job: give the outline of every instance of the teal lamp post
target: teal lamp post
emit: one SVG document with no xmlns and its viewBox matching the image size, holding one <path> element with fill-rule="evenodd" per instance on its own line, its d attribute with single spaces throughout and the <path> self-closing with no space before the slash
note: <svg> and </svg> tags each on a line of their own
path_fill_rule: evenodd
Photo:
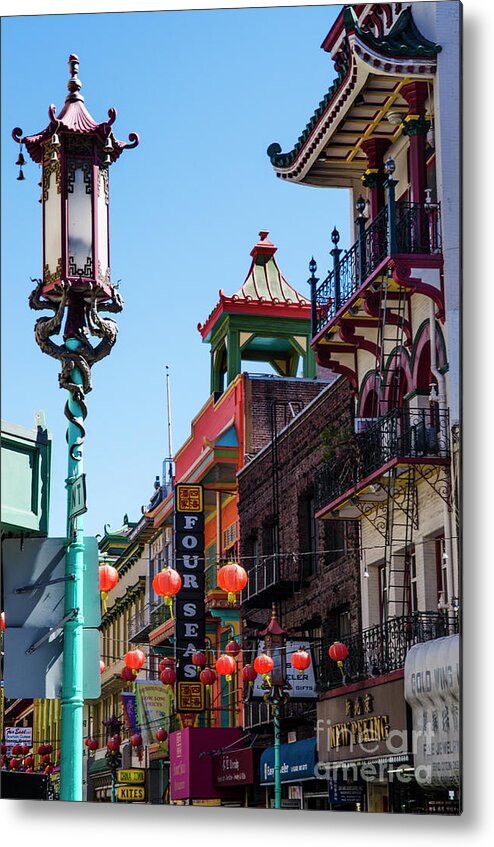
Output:
<svg viewBox="0 0 494 847">
<path fill-rule="evenodd" d="M 272 609 L 272 616 L 269 624 L 266 628 L 258 633 L 264 640 L 266 654 L 271 658 L 273 665 L 270 673 L 265 675 L 263 686 L 269 689 L 264 696 L 264 700 L 271 703 L 271 707 L 273 719 L 274 741 L 274 759 L 275 809 L 281 809 L 281 763 L 280 759 L 281 735 L 281 728 L 280 724 L 282 705 L 287 702 L 290 686 L 287 680 L 286 665 L 286 641 L 287 631 L 282 628 L 277 618 L 276 608 L 274 603 Z"/>
<path fill-rule="evenodd" d="M 84 682 L 83 677 L 83 638 L 84 620 L 83 589 L 85 554 L 82 514 L 85 510 L 85 478 L 83 467 L 84 420 L 87 414 L 85 398 L 91 387 L 91 367 L 110 353 L 117 337 L 117 326 L 114 320 L 101 317 L 101 311 L 120 312 L 124 304 L 110 278 L 109 203 L 109 168 L 126 148 L 133 148 L 140 142 L 136 133 L 130 134 L 128 144 L 116 139 L 111 128 L 117 115 L 114 108 L 109 109 L 107 121 L 97 124 L 86 109 L 78 75 L 79 59 L 73 53 L 69 58 L 70 79 L 64 105 L 57 116 L 54 105 L 49 107 L 49 125 L 38 134 L 23 137 L 21 128 L 15 127 L 11 135 L 21 148 L 18 156 L 19 180 L 24 180 L 24 147 L 32 160 L 41 167 L 41 194 L 43 242 L 43 274 L 29 298 L 30 307 L 36 310 L 51 309 L 54 315 L 40 318 L 35 323 L 35 338 L 42 351 L 61 362 L 59 385 L 69 393 L 64 411 L 68 420 L 67 527 L 67 544 L 65 562 L 65 593 L 61 722 L 60 798 L 64 800 L 82 800 Z M 51 337 L 60 333 L 64 319 L 63 342 L 58 344 Z M 93 347 L 89 336 L 97 337 L 100 342 Z"/>
</svg>

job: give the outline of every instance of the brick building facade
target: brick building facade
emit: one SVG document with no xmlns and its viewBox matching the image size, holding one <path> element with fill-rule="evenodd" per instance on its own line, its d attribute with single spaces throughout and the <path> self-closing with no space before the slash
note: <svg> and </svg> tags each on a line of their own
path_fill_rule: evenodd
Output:
<svg viewBox="0 0 494 847">
<path fill-rule="evenodd" d="M 353 427 L 350 390 L 346 381 L 340 378 L 331 384 L 313 383 L 320 391 L 304 408 L 288 401 L 285 381 L 272 386 L 263 381 L 263 389 L 270 391 L 271 413 L 268 422 L 253 415 L 259 439 L 263 438 L 266 444 L 238 474 L 240 537 L 240 559 L 249 574 L 249 584 L 243 595 L 243 608 L 246 619 L 245 637 L 259 625 L 266 624 L 272 602 L 276 602 L 282 625 L 290 631 L 330 643 L 337 638 L 358 631 L 361 625 L 360 617 L 358 529 L 354 522 L 316 521 L 314 517 L 314 477 L 327 449 L 327 429 L 342 433 Z M 261 428 L 273 427 L 273 421 L 276 427 L 267 444 Z M 269 410 L 264 398 L 264 418 Z"/>
</svg>

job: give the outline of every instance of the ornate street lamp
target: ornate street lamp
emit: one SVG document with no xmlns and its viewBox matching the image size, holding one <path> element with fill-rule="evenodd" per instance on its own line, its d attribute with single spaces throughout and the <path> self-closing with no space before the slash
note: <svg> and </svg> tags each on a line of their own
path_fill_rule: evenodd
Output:
<svg viewBox="0 0 494 847">
<path fill-rule="evenodd" d="M 110 278 L 109 221 L 109 168 L 126 148 L 135 148 L 140 141 L 136 133 L 130 134 L 128 143 L 117 140 L 111 131 L 117 112 L 111 107 L 106 121 L 97 124 L 86 109 L 78 76 L 79 59 L 73 53 L 69 58 L 70 77 L 64 106 L 57 116 L 54 105 L 49 106 L 49 125 L 39 133 L 25 137 L 18 126 L 12 132 L 13 139 L 21 145 L 19 179 L 24 179 L 22 147 L 42 169 L 43 273 L 29 299 L 30 307 L 36 310 L 52 309 L 54 315 L 36 320 L 35 338 L 42 351 L 60 361 L 59 385 L 69 392 L 64 414 L 68 419 L 67 532 L 65 612 L 61 709 L 61 800 L 82 800 L 83 700 L 83 623 L 84 535 L 82 517 L 73 515 L 72 494 L 85 489 L 82 467 L 86 394 L 91 390 L 91 367 L 110 353 L 118 335 L 115 321 L 101 316 L 100 311 L 120 312 L 124 304 Z M 56 344 L 51 338 L 60 332 L 67 311 L 62 343 Z M 89 335 L 99 338 L 97 346 L 90 344 Z"/>
<path fill-rule="evenodd" d="M 264 640 L 266 653 L 273 663 L 268 674 L 263 674 L 264 680 L 262 687 L 268 689 L 264 696 L 265 700 L 270 702 L 272 707 L 274 734 L 274 771 L 275 793 L 275 809 L 281 809 L 280 733 L 280 724 L 281 706 L 287 702 L 290 687 L 286 675 L 286 638 L 287 632 L 278 622 L 275 605 L 273 603 L 271 620 L 267 628 L 258 633 Z M 254 666 L 257 670 L 255 661 Z"/>
</svg>

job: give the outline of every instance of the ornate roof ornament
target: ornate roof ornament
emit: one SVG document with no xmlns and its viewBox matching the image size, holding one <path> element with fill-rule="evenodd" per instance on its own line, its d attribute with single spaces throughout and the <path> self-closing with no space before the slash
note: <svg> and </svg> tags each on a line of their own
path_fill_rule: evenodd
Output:
<svg viewBox="0 0 494 847">
<path fill-rule="evenodd" d="M 346 6 L 342 15 L 343 37 L 334 60 L 337 75 L 327 93 L 310 119 L 291 151 L 285 153 L 277 142 L 267 148 L 267 153 L 274 167 L 279 171 L 278 176 L 300 180 L 312 160 L 324 147 L 326 137 L 338 123 L 341 116 L 348 108 L 363 83 L 358 80 L 369 72 L 386 75 L 431 77 L 435 73 L 437 57 L 442 48 L 422 36 L 414 22 L 411 7 L 406 7 L 395 21 L 388 33 L 378 37 L 368 28 L 362 28 L 352 7 Z"/>
<path fill-rule="evenodd" d="M 92 134 L 97 137 L 109 158 L 108 164 L 112 164 L 121 154 L 124 149 L 130 149 L 136 147 L 139 143 L 139 135 L 133 132 L 129 134 L 127 143 L 116 139 L 111 128 L 116 119 L 117 113 L 116 108 L 110 107 L 108 111 L 108 120 L 98 123 L 93 119 L 84 104 L 84 98 L 81 93 L 82 84 L 78 77 L 79 60 L 76 54 L 71 54 L 68 61 L 70 72 L 70 78 L 67 84 L 68 91 L 63 108 L 57 116 L 55 104 L 50 105 L 48 111 L 50 121 L 47 127 L 40 132 L 30 136 L 22 136 L 22 128 L 16 127 L 12 132 L 12 137 L 18 144 L 25 144 L 30 157 L 38 164 L 42 163 L 44 146 L 52 137 L 54 133 Z"/>
</svg>

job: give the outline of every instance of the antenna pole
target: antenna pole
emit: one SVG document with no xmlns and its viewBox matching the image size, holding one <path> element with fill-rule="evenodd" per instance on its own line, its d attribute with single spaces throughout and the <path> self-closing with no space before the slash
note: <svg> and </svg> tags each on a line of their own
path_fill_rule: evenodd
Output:
<svg viewBox="0 0 494 847">
<path fill-rule="evenodd" d="M 172 434 L 171 411 L 170 379 L 168 364 L 166 367 L 166 380 L 167 402 L 167 419 L 168 441 L 169 474 L 170 482 L 172 478 Z"/>
</svg>

